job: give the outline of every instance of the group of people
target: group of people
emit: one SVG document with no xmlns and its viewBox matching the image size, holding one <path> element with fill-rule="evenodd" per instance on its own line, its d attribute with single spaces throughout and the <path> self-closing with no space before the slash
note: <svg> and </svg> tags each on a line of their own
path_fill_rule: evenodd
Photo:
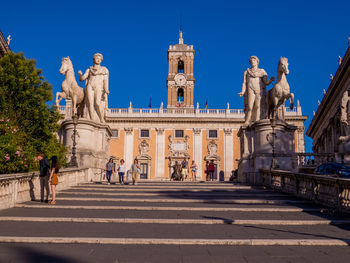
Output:
<svg viewBox="0 0 350 263">
<path fill-rule="evenodd" d="M 45 202 L 50 204 L 52 205 L 56 204 L 56 186 L 58 183 L 58 179 L 57 172 L 58 174 L 60 168 L 57 156 L 53 156 L 50 160 L 50 161 L 46 158 L 44 156 L 41 152 L 37 157 L 39 161 L 40 175 L 39 173 L 40 183 L 40 192 L 41 202 Z M 49 202 L 50 189 L 49 185 L 51 186 L 52 200 Z M 45 191 L 46 189 L 46 194 L 44 193 Z M 51 165 L 50 163 L 51 160 Z"/>
<path fill-rule="evenodd" d="M 126 169 L 124 158 L 120 160 L 119 164 L 116 165 L 113 160 L 113 158 L 110 158 L 107 164 L 105 169 L 107 181 L 109 185 L 111 181 L 111 177 L 113 173 L 118 172 L 119 180 L 120 185 L 125 183 Z M 137 180 L 139 175 L 141 171 L 141 168 L 139 164 L 137 159 L 135 159 L 131 167 L 130 171 L 132 175 L 132 181 L 133 185 L 137 185 Z"/>
<path fill-rule="evenodd" d="M 191 173 L 192 174 L 189 174 L 188 163 L 188 162 L 185 157 L 184 160 L 180 163 L 177 161 L 175 161 L 175 163 L 173 167 L 173 172 L 171 176 L 170 180 L 181 180 L 183 181 L 188 178 L 189 175 L 190 175 L 190 178 L 189 179 L 192 181 L 196 181 L 196 179 L 198 167 L 194 160 L 192 160 L 192 163 L 190 167 Z"/>
</svg>

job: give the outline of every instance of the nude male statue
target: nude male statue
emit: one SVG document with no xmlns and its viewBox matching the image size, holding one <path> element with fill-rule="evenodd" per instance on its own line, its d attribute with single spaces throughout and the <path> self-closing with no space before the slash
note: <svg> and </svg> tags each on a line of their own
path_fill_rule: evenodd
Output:
<svg viewBox="0 0 350 263">
<path fill-rule="evenodd" d="M 244 72 L 243 77 L 242 91 L 238 94 L 240 97 L 245 96 L 245 105 L 244 109 L 245 113 L 245 124 L 247 125 L 255 121 L 265 118 L 267 116 L 261 116 L 265 114 L 267 105 L 266 105 L 266 86 L 272 83 L 275 79 L 272 76 L 268 81 L 267 74 L 264 69 L 258 68 L 259 60 L 256 56 L 251 56 L 249 60 L 251 67 Z M 262 110 L 263 114 L 261 114 L 261 104 L 263 100 Z"/>
<path fill-rule="evenodd" d="M 89 115 L 91 120 L 95 120 L 95 113 L 96 111 L 99 121 L 103 123 L 105 122 L 104 118 L 107 102 L 107 96 L 105 96 L 109 94 L 108 80 L 109 76 L 109 72 L 107 68 L 100 65 L 103 60 L 102 54 L 98 53 L 93 55 L 94 66 L 89 67 L 83 76 L 81 71 L 78 71 L 80 81 L 86 80 L 86 103 L 88 110 Z"/>
</svg>

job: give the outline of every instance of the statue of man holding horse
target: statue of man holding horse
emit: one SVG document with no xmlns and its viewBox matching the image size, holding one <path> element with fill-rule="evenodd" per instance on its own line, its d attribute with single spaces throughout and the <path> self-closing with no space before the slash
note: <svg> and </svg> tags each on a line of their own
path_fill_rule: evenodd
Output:
<svg viewBox="0 0 350 263">
<path fill-rule="evenodd" d="M 259 59 L 255 56 L 251 56 L 249 60 L 251 67 L 246 70 L 243 75 L 242 91 L 237 94 L 241 97 L 244 96 L 245 124 L 249 124 L 255 121 L 266 118 L 266 86 L 270 84 L 274 81 L 274 77 L 271 77 L 268 81 L 268 76 L 264 69 L 258 68 L 259 63 Z"/>
<path fill-rule="evenodd" d="M 94 66 L 89 67 L 83 76 L 81 71 L 78 71 L 80 81 L 86 80 L 86 86 L 85 90 L 86 94 L 86 104 L 91 121 L 92 120 L 98 120 L 101 122 L 106 122 L 104 121 L 107 104 L 107 96 L 109 93 L 108 81 L 109 77 L 109 72 L 107 68 L 100 65 L 103 60 L 102 54 L 97 53 L 93 56 Z M 94 116 L 96 112 L 98 119 Z"/>
</svg>

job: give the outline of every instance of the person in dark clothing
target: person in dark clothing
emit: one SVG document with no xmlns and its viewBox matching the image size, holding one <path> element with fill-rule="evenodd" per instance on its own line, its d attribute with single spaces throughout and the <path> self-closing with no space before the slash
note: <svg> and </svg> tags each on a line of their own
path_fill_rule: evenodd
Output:
<svg viewBox="0 0 350 263">
<path fill-rule="evenodd" d="M 214 179 L 215 166 L 213 161 L 212 159 L 208 166 L 209 176 L 209 181 L 213 181 Z"/>
<path fill-rule="evenodd" d="M 49 186 L 49 177 L 50 163 L 48 159 L 44 157 L 45 156 L 41 153 L 38 154 L 37 159 L 39 160 L 40 172 L 39 179 L 40 177 L 40 190 L 41 202 L 48 202 L 48 198 L 50 193 Z M 45 189 L 46 191 L 46 196 L 44 193 Z"/>
</svg>

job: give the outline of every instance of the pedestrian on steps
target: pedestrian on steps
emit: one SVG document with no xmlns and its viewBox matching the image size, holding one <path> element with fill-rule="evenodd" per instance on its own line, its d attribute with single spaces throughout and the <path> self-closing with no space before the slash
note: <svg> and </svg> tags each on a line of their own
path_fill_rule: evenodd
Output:
<svg viewBox="0 0 350 263">
<path fill-rule="evenodd" d="M 49 180 L 51 187 L 52 196 L 52 200 L 50 203 L 51 205 L 55 205 L 56 203 L 56 186 L 58 183 L 58 178 L 57 174 L 59 171 L 59 165 L 57 156 L 53 156 L 51 159 L 51 164 Z"/>
<path fill-rule="evenodd" d="M 132 177 L 133 185 L 137 185 L 138 174 L 139 175 L 141 171 L 137 158 L 136 160 L 135 158 L 134 162 L 131 167 Z"/>
<path fill-rule="evenodd" d="M 115 172 L 115 163 L 114 165 L 113 160 L 111 157 L 106 165 L 105 172 L 106 170 L 106 176 L 108 183 L 106 184 L 110 185 L 111 177 L 112 173 Z"/>
<path fill-rule="evenodd" d="M 122 158 L 120 161 L 120 163 L 118 167 L 119 183 L 122 184 L 124 184 L 124 181 L 125 169 L 126 171 L 124 161 Z"/>
</svg>

